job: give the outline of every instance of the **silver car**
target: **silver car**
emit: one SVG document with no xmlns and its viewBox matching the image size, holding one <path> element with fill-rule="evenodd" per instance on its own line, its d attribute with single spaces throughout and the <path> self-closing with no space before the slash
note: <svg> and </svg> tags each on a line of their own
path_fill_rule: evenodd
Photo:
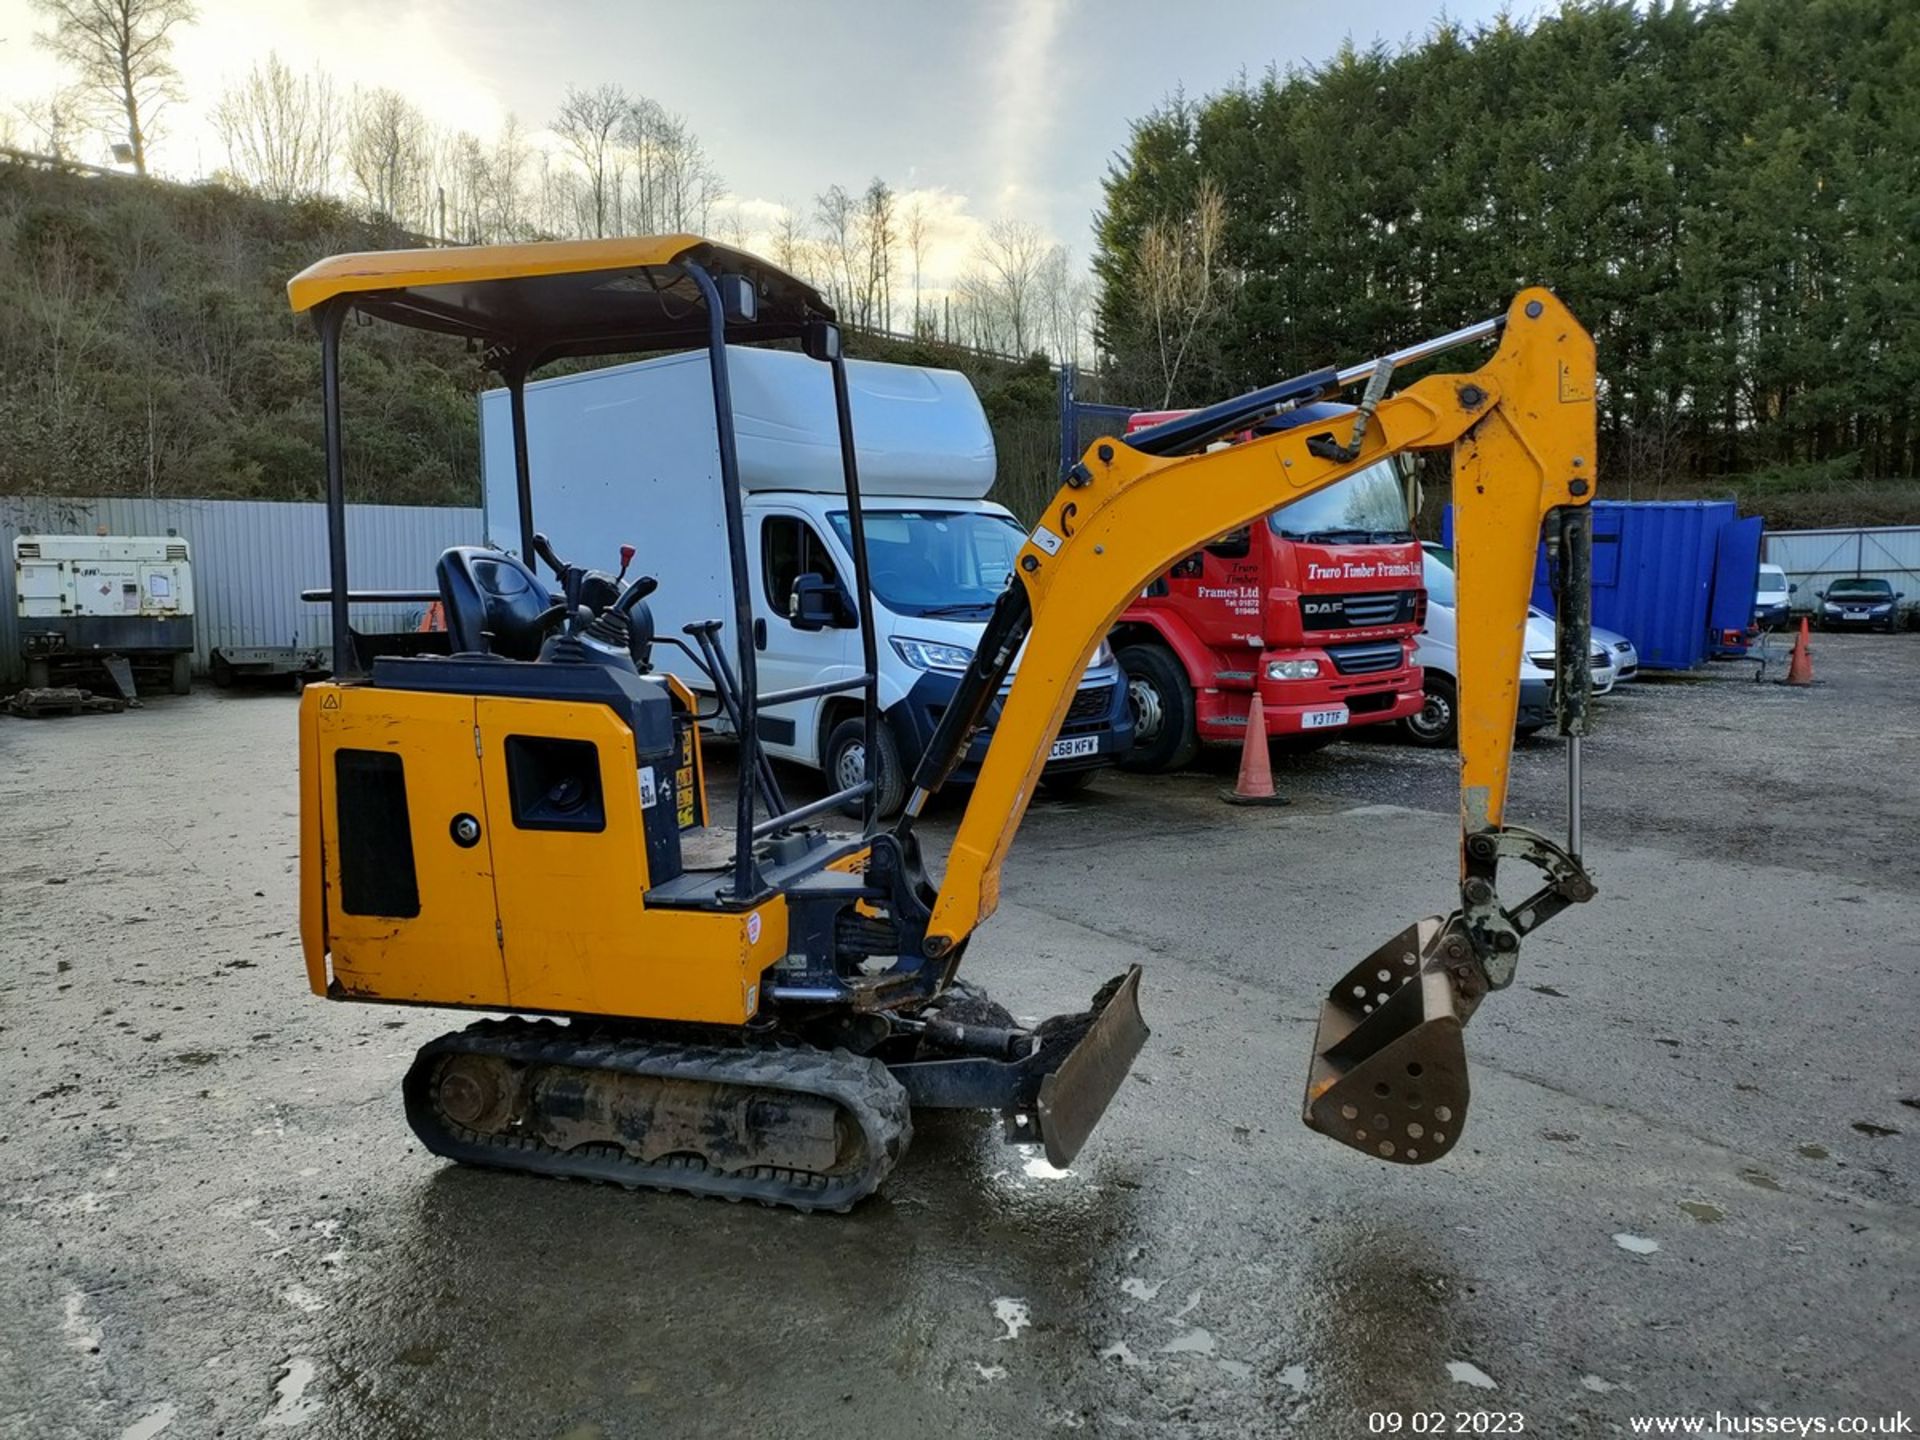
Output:
<svg viewBox="0 0 1920 1440">
<path fill-rule="evenodd" d="M 1636 647 L 1628 637 L 1596 624 L 1590 626 L 1590 636 L 1595 658 L 1596 691 L 1604 694 L 1616 682 L 1631 679 L 1638 673 L 1639 660 Z M 1553 617 L 1536 607 L 1530 607 L 1529 613 L 1531 617 L 1553 624 Z M 1602 670 L 1612 673 L 1602 684 Z M 1605 656 L 1605 666 L 1600 663 L 1600 655 Z"/>
</svg>

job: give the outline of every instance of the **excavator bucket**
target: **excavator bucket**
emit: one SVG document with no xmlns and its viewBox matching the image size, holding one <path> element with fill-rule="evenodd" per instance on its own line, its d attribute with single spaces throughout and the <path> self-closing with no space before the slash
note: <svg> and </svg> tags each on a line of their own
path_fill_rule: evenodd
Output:
<svg viewBox="0 0 1920 1440">
<path fill-rule="evenodd" d="M 1441 1158 L 1455 1145 L 1466 1116 L 1470 1088 L 1461 1031 L 1471 1007 L 1462 1005 L 1451 974 L 1435 959 L 1450 920 L 1431 916 L 1404 930 L 1347 973 L 1333 988 L 1322 1007 L 1305 1098 L 1304 1119 L 1311 1128 L 1373 1156 L 1397 1163 L 1422 1164 Z"/>
<path fill-rule="evenodd" d="M 1080 1151 L 1127 1074 L 1150 1033 L 1139 1009 L 1138 989 L 1142 969 L 1135 964 L 1109 988 L 1112 992 L 1096 998 L 1091 1023 L 1058 1067 L 1047 1074 L 1040 1084 L 1035 1110 L 1048 1163 L 1058 1168 L 1066 1167 Z"/>
</svg>

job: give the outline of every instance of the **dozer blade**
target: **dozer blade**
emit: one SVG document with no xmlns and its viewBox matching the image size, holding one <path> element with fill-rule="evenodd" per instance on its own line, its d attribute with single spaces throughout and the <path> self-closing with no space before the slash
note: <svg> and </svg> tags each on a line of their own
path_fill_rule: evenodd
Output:
<svg viewBox="0 0 1920 1440">
<path fill-rule="evenodd" d="M 1397 1163 L 1424 1164 L 1439 1159 L 1455 1145 L 1465 1120 L 1470 1087 L 1461 1030 L 1473 1006 L 1458 994 L 1454 978 L 1438 958 L 1444 938 L 1453 927 L 1451 918 L 1433 917 L 1415 923 L 1374 952 L 1336 983 L 1321 1010 L 1306 1093 L 1304 1119 L 1309 1127 L 1368 1154 Z"/>
<path fill-rule="evenodd" d="M 1082 1148 L 1127 1074 L 1150 1033 L 1140 1013 L 1138 991 L 1142 969 L 1136 964 L 1121 978 L 1073 1049 L 1041 1082 L 1035 1109 L 1048 1163 L 1057 1168 L 1066 1168 Z"/>
</svg>

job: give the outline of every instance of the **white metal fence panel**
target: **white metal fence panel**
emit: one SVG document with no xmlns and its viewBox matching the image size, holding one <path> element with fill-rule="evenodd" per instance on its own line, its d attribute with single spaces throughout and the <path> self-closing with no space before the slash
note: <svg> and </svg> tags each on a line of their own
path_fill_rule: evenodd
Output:
<svg viewBox="0 0 1920 1440">
<path fill-rule="evenodd" d="M 1795 611 L 1809 611 L 1817 603 L 1816 595 L 1837 578 L 1871 577 L 1887 579 L 1896 592 L 1903 592 L 1902 609 L 1920 607 L 1920 526 L 1823 529 L 1769 532 L 1765 540 L 1765 560 L 1782 568 L 1797 589 L 1792 598 Z"/>
<path fill-rule="evenodd" d="M 300 590 L 327 586 L 326 508 L 317 502 L 109 498 L 0 497 L 0 680 L 16 682 L 22 678 L 12 541 L 18 534 L 180 535 L 191 544 L 196 597 L 195 668 L 204 671 L 212 648 L 250 646 L 330 646 L 331 630 L 326 606 L 301 603 Z M 432 589 L 434 560 L 448 546 L 481 542 L 484 526 L 480 508 L 349 505 L 347 511 L 350 582 L 355 589 Z M 356 610 L 356 629 L 405 629 L 416 623 L 420 607 L 398 607 L 390 614 Z"/>
</svg>

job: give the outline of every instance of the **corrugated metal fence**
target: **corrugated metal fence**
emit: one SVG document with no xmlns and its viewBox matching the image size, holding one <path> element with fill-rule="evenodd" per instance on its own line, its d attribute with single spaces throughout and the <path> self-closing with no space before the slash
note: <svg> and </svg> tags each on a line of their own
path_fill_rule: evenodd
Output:
<svg viewBox="0 0 1920 1440">
<path fill-rule="evenodd" d="M 299 591 L 327 585 L 326 508 L 318 503 L 102 497 L 86 499 L 0 496 L 0 681 L 21 680 L 12 540 L 21 533 L 158 536 L 177 534 L 191 543 L 196 597 L 196 669 L 204 670 L 215 647 L 331 645 L 331 631 L 325 606 L 300 603 Z M 355 589 L 433 588 L 433 563 L 448 546 L 480 542 L 485 528 L 479 508 L 349 505 L 347 515 L 351 583 Z M 390 615 L 356 611 L 356 629 L 410 629 L 418 614 L 403 608 Z"/>
<path fill-rule="evenodd" d="M 1839 578 L 1872 577 L 1887 579 L 1895 591 L 1904 592 L 1903 609 L 1920 605 L 1920 526 L 1770 531 L 1765 538 L 1765 560 L 1784 569 L 1790 582 L 1799 587 L 1792 600 L 1795 611 L 1808 611 L 1815 605 L 1817 593 Z"/>
</svg>

